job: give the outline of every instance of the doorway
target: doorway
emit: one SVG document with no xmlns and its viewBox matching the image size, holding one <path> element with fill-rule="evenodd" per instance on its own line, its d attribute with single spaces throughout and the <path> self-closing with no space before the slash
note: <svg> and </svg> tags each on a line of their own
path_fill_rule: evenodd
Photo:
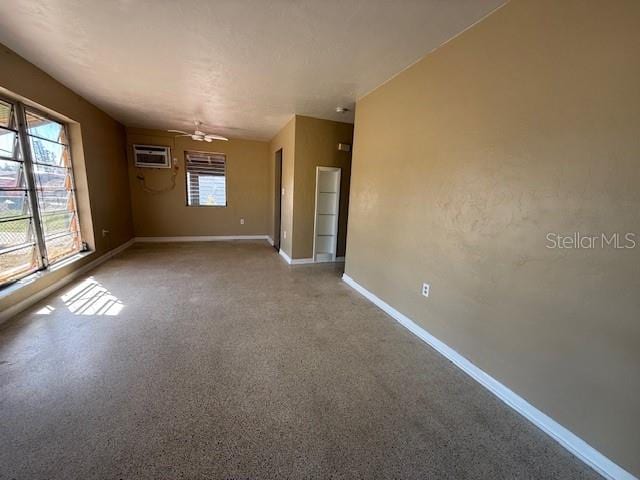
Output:
<svg viewBox="0 0 640 480">
<path fill-rule="evenodd" d="M 313 257 L 315 262 L 335 262 L 337 249 L 338 225 L 340 198 L 340 189 L 341 169 L 333 167 L 322 167 L 318 166 L 316 169 L 316 195 L 315 210 L 314 233 L 314 242 Z"/>
<path fill-rule="evenodd" d="M 275 169 L 274 208 L 274 224 L 273 229 L 274 239 L 273 237 L 274 247 L 278 252 L 280 249 L 281 219 L 282 177 L 282 164 L 283 150 L 281 149 L 275 153 Z"/>
</svg>

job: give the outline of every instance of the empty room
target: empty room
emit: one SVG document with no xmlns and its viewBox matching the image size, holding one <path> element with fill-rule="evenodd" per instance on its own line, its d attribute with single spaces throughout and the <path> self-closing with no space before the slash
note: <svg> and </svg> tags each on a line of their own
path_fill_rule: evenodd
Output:
<svg viewBox="0 0 640 480">
<path fill-rule="evenodd" d="M 599 479 L 640 479 L 640 7 L 638 0 L 185 0 L 0 0 L 0 479 Z"/>
</svg>

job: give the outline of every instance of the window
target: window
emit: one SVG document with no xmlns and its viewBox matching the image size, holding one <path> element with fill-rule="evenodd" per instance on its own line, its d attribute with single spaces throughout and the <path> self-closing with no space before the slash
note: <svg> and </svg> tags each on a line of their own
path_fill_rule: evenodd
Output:
<svg viewBox="0 0 640 480">
<path fill-rule="evenodd" d="M 77 212 L 71 160 L 66 126 L 19 102 L 0 100 L 0 285 L 6 284 L 78 252 L 82 246 Z"/>
<path fill-rule="evenodd" d="M 216 153 L 196 152 L 186 152 L 187 198 L 187 206 L 226 206 L 226 159 L 225 155 Z"/>
</svg>

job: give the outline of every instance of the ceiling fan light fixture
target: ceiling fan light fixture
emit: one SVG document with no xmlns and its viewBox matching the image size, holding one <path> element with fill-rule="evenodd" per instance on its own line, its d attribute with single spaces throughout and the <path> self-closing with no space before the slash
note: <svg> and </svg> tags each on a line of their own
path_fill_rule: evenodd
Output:
<svg viewBox="0 0 640 480">
<path fill-rule="evenodd" d="M 213 141 L 213 140 L 228 141 L 228 138 L 217 134 L 209 133 L 204 132 L 199 129 L 200 122 L 196 122 L 196 128 L 193 133 L 189 133 L 179 130 L 171 129 L 166 131 L 170 133 L 178 134 L 175 137 L 186 137 L 190 138 L 195 141 L 205 141 L 209 143 Z"/>
</svg>

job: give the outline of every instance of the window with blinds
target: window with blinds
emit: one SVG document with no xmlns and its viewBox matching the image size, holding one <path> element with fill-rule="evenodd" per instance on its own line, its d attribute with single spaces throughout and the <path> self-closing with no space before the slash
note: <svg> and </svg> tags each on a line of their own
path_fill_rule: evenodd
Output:
<svg viewBox="0 0 640 480">
<path fill-rule="evenodd" d="M 223 154 L 191 151 L 185 153 L 187 189 L 187 206 L 226 206 L 226 156 Z"/>
<path fill-rule="evenodd" d="M 19 102 L 0 100 L 0 285 L 8 283 L 78 252 L 82 246 L 76 204 L 71 161 L 66 126 Z"/>
</svg>

